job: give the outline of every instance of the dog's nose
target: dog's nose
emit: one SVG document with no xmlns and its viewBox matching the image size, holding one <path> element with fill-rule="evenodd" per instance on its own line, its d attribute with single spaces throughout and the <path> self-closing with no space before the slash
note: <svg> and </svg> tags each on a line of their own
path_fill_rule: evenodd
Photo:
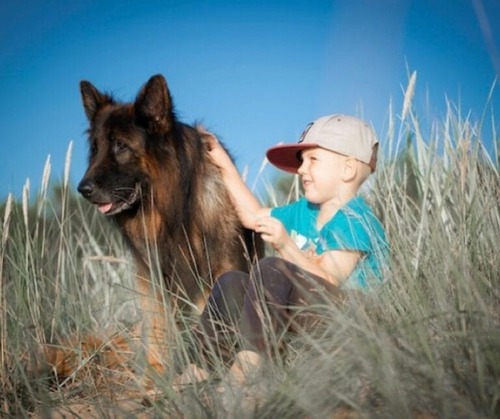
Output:
<svg viewBox="0 0 500 419">
<path fill-rule="evenodd" d="M 92 194 L 95 188 L 95 183 L 90 180 L 82 180 L 78 186 L 78 192 L 84 196 L 86 198 L 90 197 Z"/>
</svg>

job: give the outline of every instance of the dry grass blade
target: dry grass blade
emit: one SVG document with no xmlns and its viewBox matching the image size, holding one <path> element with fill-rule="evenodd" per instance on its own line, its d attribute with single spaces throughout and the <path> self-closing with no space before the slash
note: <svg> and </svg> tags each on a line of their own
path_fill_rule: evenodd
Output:
<svg viewBox="0 0 500 419">
<path fill-rule="evenodd" d="M 410 111 L 415 91 L 416 81 L 417 77 L 417 73 L 418 72 L 414 71 L 411 76 L 406 90 L 404 96 L 401 120 L 405 120 L 407 116 Z"/>
<path fill-rule="evenodd" d="M 3 270 L 10 225 L 13 199 L 11 194 L 9 194 L 6 201 L 4 212 L 0 250 L 0 313 L 3 313 L 6 309 L 7 305 L 6 296 L 6 277 Z M 7 348 L 7 320 L 6 316 L 0 316 L 0 361 L 1 381 L 2 387 L 5 387 L 4 377 L 7 377 L 3 370 L 6 366 L 7 356 L 6 352 Z"/>
</svg>

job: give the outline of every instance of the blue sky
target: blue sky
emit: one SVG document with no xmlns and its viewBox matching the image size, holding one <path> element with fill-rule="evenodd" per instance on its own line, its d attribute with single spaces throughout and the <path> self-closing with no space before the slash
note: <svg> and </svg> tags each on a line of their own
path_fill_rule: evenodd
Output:
<svg viewBox="0 0 500 419">
<path fill-rule="evenodd" d="M 3 0 L 0 5 L 0 128 L 3 150 L 0 156 L 0 199 L 10 192 L 18 197 L 28 176 L 34 189 L 38 188 L 46 157 L 51 156 L 53 183 L 62 177 L 65 155 L 70 140 L 74 141 L 71 176 L 75 186 L 85 170 L 87 153 L 85 135 L 87 124 L 81 104 L 78 84 L 83 78 L 124 100 L 131 100 L 151 75 L 161 73 L 167 78 L 180 119 L 188 123 L 201 121 L 220 136 L 234 155 L 240 168 L 249 167 L 249 183 L 257 172 L 267 148 L 281 141 L 294 142 L 308 122 L 322 115 L 339 112 L 356 114 L 372 122 L 383 140 L 390 100 L 398 113 L 410 70 L 418 73 L 416 103 L 425 105 L 426 112 L 439 119 L 444 112 L 446 98 L 460 105 L 464 114 L 471 112 L 472 118 L 481 118 L 492 83 L 500 74 L 500 0 L 344 0 L 220 1 L 168 0 L 164 1 L 90 0 Z M 497 86 L 490 107 L 500 115 L 500 92 Z"/>
</svg>

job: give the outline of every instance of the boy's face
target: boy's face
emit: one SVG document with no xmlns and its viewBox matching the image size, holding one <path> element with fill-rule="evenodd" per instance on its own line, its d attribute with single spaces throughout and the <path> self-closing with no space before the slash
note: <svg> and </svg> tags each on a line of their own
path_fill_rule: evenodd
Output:
<svg viewBox="0 0 500 419">
<path fill-rule="evenodd" d="M 310 202 L 316 204 L 322 204 L 334 198 L 337 188 L 342 181 L 341 175 L 343 163 L 346 157 L 339 154 L 319 147 L 304 150 L 301 154 L 302 163 L 297 172 L 301 177 L 306 199 Z"/>
</svg>

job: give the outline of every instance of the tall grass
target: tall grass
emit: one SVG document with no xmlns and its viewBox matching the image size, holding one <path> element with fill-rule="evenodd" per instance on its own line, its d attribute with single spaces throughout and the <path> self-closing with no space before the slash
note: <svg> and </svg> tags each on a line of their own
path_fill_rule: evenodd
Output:
<svg viewBox="0 0 500 419">
<path fill-rule="evenodd" d="M 497 250 L 500 233 L 500 177 L 497 156 L 485 153 L 481 121 L 470 121 L 449 104 L 445 118 L 425 128 L 410 104 L 416 77 L 411 77 L 400 118 L 390 109 L 390 120 L 379 168 L 364 192 L 384 224 L 391 246 L 390 279 L 382 289 L 366 297 L 353 295 L 347 309 L 332 306 L 317 307 L 324 322 L 312 333 L 305 331 L 290 339 L 288 350 L 270 363 L 260 383 L 267 389 L 269 399 L 247 416 L 266 417 L 492 417 L 500 416 L 500 258 Z M 47 376 L 33 373 L 41 344 L 63 342 L 64 338 L 123 327 L 139 318 L 133 289 L 132 261 L 115 229 L 81 199 L 75 197 L 68 182 L 69 156 L 65 176 L 60 186 L 49 192 L 50 160 L 46 166 L 43 182 L 35 202 L 29 203 L 30 187 L 27 183 L 21 204 L 9 196 L 2 209 L 0 260 L 0 349 L 1 371 L 0 410 L 5 416 L 21 417 L 47 403 L 69 404 L 76 399 L 104 398 L 105 391 L 80 387 L 77 394 L 69 383 L 46 382 Z M 161 381 L 165 395 L 161 403 L 141 409 L 160 416 L 221 417 L 218 403 L 207 403 L 212 394 L 197 388 L 190 396 L 172 391 L 170 379 Z M 282 179 L 269 187 L 269 200 L 278 204 L 301 195 L 296 181 Z M 186 335 L 176 336 L 177 347 L 186 341 Z M 187 360 L 188 347 L 178 349 Z"/>
<path fill-rule="evenodd" d="M 44 382 L 46 377 L 38 373 L 43 360 L 41 348 L 47 343 L 65 342 L 70 335 L 75 338 L 97 329 L 103 330 L 114 325 L 118 318 L 130 321 L 137 317 L 131 272 L 133 265 L 120 238 L 113 227 L 95 215 L 93 208 L 82 200 L 76 198 L 69 184 L 70 145 L 68 152 L 64 177 L 60 184 L 50 189 L 50 158 L 46 163 L 39 191 L 33 195 L 29 179 L 24 185 L 21 202 L 16 202 L 10 194 L 3 208 L 3 221 L 1 233 L 0 264 L 0 332 L 1 375 L 0 412 L 13 417 L 22 417 L 44 399 L 48 388 Z M 35 196 L 34 202 L 30 202 L 30 196 Z"/>
</svg>

